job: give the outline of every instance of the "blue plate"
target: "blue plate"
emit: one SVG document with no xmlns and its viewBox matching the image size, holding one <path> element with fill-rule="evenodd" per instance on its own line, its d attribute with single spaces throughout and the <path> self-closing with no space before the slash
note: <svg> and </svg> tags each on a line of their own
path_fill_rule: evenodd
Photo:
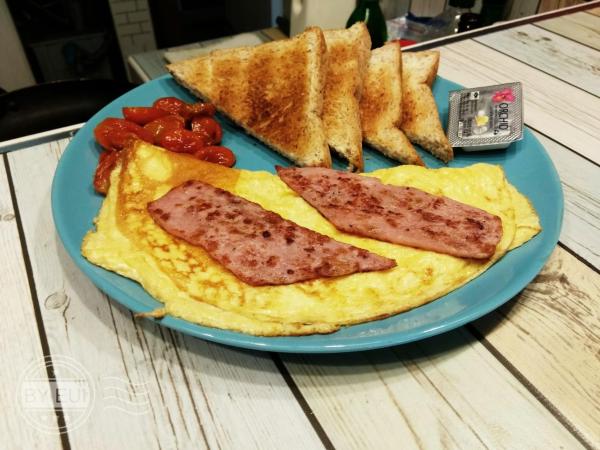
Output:
<svg viewBox="0 0 600 450">
<path fill-rule="evenodd" d="M 382 320 L 346 327 L 333 334 L 295 337 L 258 337 L 235 332 L 206 327 L 168 316 L 160 320 L 161 324 L 184 333 L 208 340 L 251 349 L 285 352 L 344 352 L 380 348 L 418 340 L 451 330 L 480 317 L 501 305 L 525 288 L 547 261 L 558 240 L 563 214 L 563 196 L 557 172 L 543 147 L 530 131 L 526 130 L 522 141 L 512 144 L 507 150 L 469 153 L 458 151 L 450 167 L 461 167 L 480 162 L 502 165 L 510 182 L 531 200 L 539 215 L 543 231 L 520 248 L 510 252 L 484 273 L 464 286 L 435 301 L 404 313 Z M 80 245 L 85 234 L 92 226 L 104 198 L 94 193 L 92 179 L 100 151 L 93 137 L 93 128 L 105 117 L 122 117 L 121 107 L 150 105 L 158 97 L 175 96 L 191 102 L 194 98 L 168 75 L 140 86 L 117 99 L 97 113 L 76 135 L 67 148 L 58 165 L 52 185 L 52 211 L 58 233 L 67 251 L 76 264 L 102 291 L 134 312 L 146 312 L 162 305 L 137 283 L 89 263 L 80 253 Z M 247 135 L 226 119 L 220 117 L 224 132 L 223 144 L 236 152 L 238 168 L 274 171 L 274 164 L 289 165 L 288 161 Z M 442 119 L 447 116 L 448 92 L 461 87 L 438 76 L 433 89 Z M 365 149 L 366 172 L 397 164 L 371 149 Z M 441 163 L 427 153 L 419 151 L 428 167 L 442 167 Z M 335 161 L 338 168 L 344 167 L 343 162 Z"/>
</svg>

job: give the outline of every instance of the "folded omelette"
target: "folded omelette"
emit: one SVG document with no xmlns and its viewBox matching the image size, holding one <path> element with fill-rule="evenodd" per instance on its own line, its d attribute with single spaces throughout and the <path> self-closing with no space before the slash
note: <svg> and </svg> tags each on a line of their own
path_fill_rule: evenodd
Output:
<svg viewBox="0 0 600 450">
<path fill-rule="evenodd" d="M 428 303 L 463 285 L 484 271 L 507 252 L 534 237 L 541 229 L 536 212 L 527 199 L 508 183 L 500 166 L 477 164 L 464 168 L 429 169 L 416 166 L 402 166 L 374 171 L 368 174 L 388 184 L 411 186 L 436 195 L 442 195 L 497 215 L 502 219 L 503 236 L 492 258 L 486 261 L 466 259 L 351 235 L 339 231 L 276 176 L 266 172 L 231 169 L 172 152 L 139 141 L 123 152 L 111 177 L 111 185 L 92 230 L 83 238 L 82 253 L 90 262 L 139 282 L 153 296 L 165 306 L 152 314 L 156 317 L 171 315 L 202 325 L 264 336 L 298 335 L 333 332 L 343 326 L 384 318 Z M 156 224 L 147 211 L 147 204 L 187 180 L 200 180 L 252 201 L 300 225 L 335 239 L 395 260 L 398 266 L 387 271 L 358 273 L 336 278 L 319 279 L 287 285 L 253 287 L 241 281 L 214 260 L 201 248 L 170 235 Z"/>
</svg>

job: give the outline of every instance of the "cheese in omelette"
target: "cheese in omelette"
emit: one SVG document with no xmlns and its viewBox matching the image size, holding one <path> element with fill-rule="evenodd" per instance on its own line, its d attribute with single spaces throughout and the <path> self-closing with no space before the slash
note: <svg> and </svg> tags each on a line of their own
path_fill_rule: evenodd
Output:
<svg viewBox="0 0 600 450">
<path fill-rule="evenodd" d="M 529 201 L 508 183 L 500 166 L 477 164 L 464 168 L 429 169 L 417 166 L 402 166 L 374 171 L 368 174 L 388 184 L 412 186 L 433 194 L 445 196 L 482 209 L 501 218 L 503 234 L 493 257 L 487 261 L 470 260 L 351 235 L 339 231 L 275 175 L 265 172 L 231 169 L 172 152 L 139 141 L 124 152 L 111 176 L 111 186 L 95 223 L 96 227 L 85 236 L 82 246 L 82 254 L 93 263 L 139 282 L 150 294 L 165 305 L 154 316 L 170 315 L 207 326 L 266 336 L 296 335 L 333 332 L 343 326 L 384 318 L 428 303 L 463 285 L 484 271 L 507 252 L 529 240 L 540 231 L 539 219 Z M 174 237 L 155 224 L 145 206 L 180 184 L 194 179 L 209 183 L 252 201 L 298 224 L 341 241 L 396 260 L 398 266 L 388 271 L 358 273 L 338 278 L 320 279 L 287 285 L 254 287 L 239 280 L 229 271 L 211 259 L 203 249 Z"/>
</svg>

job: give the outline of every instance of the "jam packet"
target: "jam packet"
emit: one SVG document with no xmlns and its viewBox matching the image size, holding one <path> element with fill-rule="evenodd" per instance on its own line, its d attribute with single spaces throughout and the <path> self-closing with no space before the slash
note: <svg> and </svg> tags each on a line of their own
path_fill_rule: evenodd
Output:
<svg viewBox="0 0 600 450">
<path fill-rule="evenodd" d="M 521 83 L 515 82 L 503 84 L 451 91 L 449 97 L 448 138 L 452 147 L 461 147 L 466 151 L 501 149 L 507 147 L 511 143 L 523 138 L 523 108 Z"/>
</svg>

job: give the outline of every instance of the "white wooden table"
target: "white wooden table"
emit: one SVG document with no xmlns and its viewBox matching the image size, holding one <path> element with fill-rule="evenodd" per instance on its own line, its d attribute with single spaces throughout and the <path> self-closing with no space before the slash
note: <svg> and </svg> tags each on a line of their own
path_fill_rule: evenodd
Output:
<svg viewBox="0 0 600 450">
<path fill-rule="evenodd" d="M 0 448 L 53 449 L 247 448 L 464 449 L 491 448 L 555 449 L 600 448 L 600 15 L 592 9 L 443 45 L 439 75 L 469 87 L 517 80 L 524 83 L 526 123 L 545 146 L 559 172 L 565 195 L 564 225 L 559 244 L 545 268 L 523 292 L 496 311 L 465 327 L 421 342 L 372 352 L 322 356 L 288 355 L 246 351 L 202 341 L 163 328 L 148 320 L 134 320 L 130 312 L 106 297 L 75 267 L 59 243 L 51 217 L 50 188 L 56 164 L 69 139 L 53 140 L 4 154 L 0 169 L 0 279 L 3 319 L 0 328 Z M 63 396 L 59 404 L 46 394 L 57 385 Z"/>
</svg>

